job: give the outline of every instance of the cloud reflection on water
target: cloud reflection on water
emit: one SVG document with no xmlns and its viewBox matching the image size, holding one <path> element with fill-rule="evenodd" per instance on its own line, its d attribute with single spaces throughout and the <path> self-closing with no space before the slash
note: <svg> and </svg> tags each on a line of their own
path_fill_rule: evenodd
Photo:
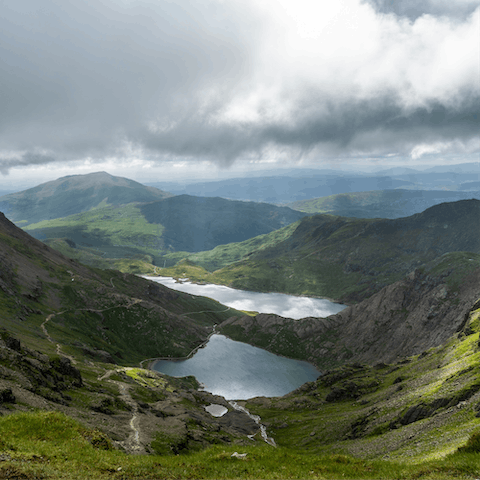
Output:
<svg viewBox="0 0 480 480">
<path fill-rule="evenodd" d="M 246 291 L 233 289 L 225 286 L 208 284 L 204 285 L 193 284 L 189 282 L 176 282 L 172 277 L 145 277 L 151 280 L 155 281 L 173 289 L 195 295 L 199 295 L 209 297 L 214 299 L 225 305 L 238 310 L 251 311 L 256 311 L 260 313 L 273 313 L 288 318 L 298 319 L 308 317 L 325 317 L 337 313 L 347 307 L 342 304 L 335 303 L 325 299 L 313 298 L 287 295 L 278 293 L 263 293 Z"/>
</svg>

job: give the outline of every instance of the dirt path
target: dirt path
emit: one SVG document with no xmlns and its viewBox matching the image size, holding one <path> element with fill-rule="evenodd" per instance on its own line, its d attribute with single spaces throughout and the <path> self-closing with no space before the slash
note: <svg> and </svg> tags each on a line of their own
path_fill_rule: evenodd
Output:
<svg viewBox="0 0 480 480">
<path fill-rule="evenodd" d="M 132 411 L 132 415 L 129 424 L 132 431 L 128 438 L 121 443 L 127 452 L 134 454 L 145 454 L 147 453 L 144 447 L 140 442 L 140 432 L 139 425 L 138 406 L 131 396 L 129 390 L 126 385 L 121 382 L 108 379 L 114 373 L 122 372 L 122 369 L 116 369 L 114 370 L 109 370 L 103 375 L 97 378 L 100 381 L 109 381 L 117 385 L 119 390 L 120 395 L 123 401 L 131 407 Z M 47 323 L 53 318 L 66 312 L 66 310 L 55 314 L 48 315 L 45 320 L 40 326 L 42 331 L 49 342 L 55 344 L 46 327 Z M 74 364 L 78 364 L 73 356 L 66 354 L 62 351 L 60 343 L 56 343 L 56 353 L 69 359 Z M 88 311 L 97 313 L 101 313 L 115 307 L 109 307 L 104 309 L 93 309 L 89 308 L 72 310 L 75 311 Z M 143 301 L 140 299 L 134 298 L 132 302 L 124 307 L 128 308 Z"/>
<path fill-rule="evenodd" d="M 123 384 L 119 382 L 115 382 L 119 387 L 120 395 L 124 401 L 132 407 L 132 416 L 129 423 L 131 428 L 132 432 L 129 437 L 124 443 L 126 450 L 134 454 L 146 454 L 145 448 L 140 442 L 140 431 L 139 427 L 138 406 L 136 402 L 132 398 L 127 387 Z"/>
<path fill-rule="evenodd" d="M 54 316 L 64 313 L 65 312 L 60 312 L 57 314 L 50 314 L 46 319 L 41 325 L 41 328 L 47 339 L 51 344 L 55 343 L 49 334 L 47 330 L 46 325 Z M 72 364 L 77 364 L 77 362 L 74 357 L 63 352 L 62 352 L 61 348 L 61 344 L 57 343 L 56 344 L 56 353 L 61 356 L 63 356 L 67 358 L 71 361 Z"/>
<path fill-rule="evenodd" d="M 124 383 L 114 380 L 110 380 L 109 378 L 112 374 L 125 372 L 123 369 L 112 369 L 114 370 L 109 370 L 103 375 L 97 378 L 100 382 L 106 380 L 118 385 L 120 395 L 123 401 L 132 408 L 132 415 L 129 424 L 132 431 L 128 438 L 125 440 L 120 442 L 127 452 L 133 454 L 145 454 L 147 453 L 144 447 L 140 442 L 140 429 L 138 411 L 138 404 L 133 399 L 130 394 L 129 389 Z"/>
<path fill-rule="evenodd" d="M 48 315 L 45 320 L 40 326 L 42 331 L 50 343 L 55 343 L 51 336 L 49 334 L 47 330 L 46 325 L 51 319 L 58 315 L 65 314 L 68 310 Z M 70 360 L 74 365 L 78 362 L 73 357 L 61 351 L 61 343 L 56 343 L 56 353 L 70 359 Z M 95 309 L 89 308 L 72 310 L 72 312 L 81 311 L 88 311 L 96 313 L 101 313 L 110 309 L 114 308 L 118 308 L 118 306 L 113 307 L 109 307 L 104 309 Z M 142 299 L 133 298 L 131 303 L 124 307 L 128 309 L 134 305 L 142 302 Z"/>
</svg>

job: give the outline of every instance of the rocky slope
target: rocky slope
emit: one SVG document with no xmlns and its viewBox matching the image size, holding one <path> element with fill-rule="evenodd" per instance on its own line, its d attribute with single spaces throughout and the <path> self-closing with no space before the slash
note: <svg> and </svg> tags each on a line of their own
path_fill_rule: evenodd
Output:
<svg viewBox="0 0 480 480">
<path fill-rule="evenodd" d="M 418 354 L 433 347 L 439 346 L 462 328 L 471 309 L 480 296 L 480 256 L 471 254 L 449 254 L 433 262 L 421 270 L 414 270 L 402 280 L 385 287 L 367 299 L 325 319 L 307 318 L 300 320 L 286 319 L 275 315 L 261 314 L 254 317 L 246 316 L 225 321 L 219 328 L 234 339 L 248 342 L 275 352 L 292 355 L 315 363 L 321 368 L 352 362 L 376 363 L 381 362 L 391 363 L 404 357 Z"/>
<path fill-rule="evenodd" d="M 214 324 L 239 313 L 212 300 L 175 292 L 163 286 L 132 275 L 125 275 L 115 271 L 99 271 L 76 263 L 29 236 L 0 214 L 0 315 L 2 319 L 0 333 L 0 416 L 34 409 L 62 412 L 98 430 L 89 440 L 103 448 L 112 444 L 131 453 L 155 452 L 169 454 L 201 449 L 212 443 L 251 443 L 246 435 L 258 433 L 259 426 L 245 414 L 238 412 L 223 399 L 198 390 L 199 385 L 193 377 L 181 380 L 170 379 L 160 374 L 131 366 L 141 360 L 158 356 L 184 357 L 208 338 Z M 221 418 L 214 417 L 204 409 L 210 402 L 226 406 L 229 412 Z"/>
</svg>

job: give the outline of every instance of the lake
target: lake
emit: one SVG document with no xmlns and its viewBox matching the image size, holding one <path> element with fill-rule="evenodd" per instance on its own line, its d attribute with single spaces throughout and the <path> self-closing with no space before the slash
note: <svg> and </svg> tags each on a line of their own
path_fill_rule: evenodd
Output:
<svg viewBox="0 0 480 480">
<path fill-rule="evenodd" d="M 255 311 L 261 313 L 273 313 L 288 318 L 298 319 L 308 317 L 325 317 L 337 313 L 347 307 L 342 304 L 332 302 L 326 299 L 287 295 L 278 293 L 265 293 L 237 290 L 226 286 L 209 284 L 205 285 L 199 285 L 187 281 L 183 282 L 176 282 L 172 277 L 144 277 L 150 280 L 155 281 L 173 289 L 195 295 L 205 296 L 214 299 L 227 306 L 238 310 L 249 311 Z"/>
<path fill-rule="evenodd" d="M 273 397 L 285 395 L 307 382 L 317 379 L 320 373 L 315 367 L 307 362 L 290 359 L 273 354 L 265 350 L 240 342 L 234 341 L 222 335 L 214 334 L 210 339 L 206 346 L 202 348 L 190 359 L 179 361 L 159 360 L 154 363 L 152 368 L 162 373 L 177 377 L 193 375 L 203 384 L 206 391 L 222 396 L 230 400 L 242 400 L 258 396 Z M 177 282 L 171 277 L 145 277 L 173 289 L 195 295 L 210 297 L 225 305 L 239 310 L 278 314 L 284 317 L 298 319 L 308 317 L 325 317 L 343 310 L 347 306 L 322 299 L 287 295 L 276 293 L 262 293 L 237 290 L 222 285 L 200 285 L 189 282 Z"/>
<path fill-rule="evenodd" d="M 177 377 L 193 375 L 203 384 L 206 391 L 222 396 L 229 400 L 241 400 L 259 396 L 271 397 L 282 396 L 301 386 L 303 383 L 317 379 L 320 373 L 314 366 L 306 362 L 286 358 L 275 355 L 267 351 L 244 343 L 231 340 L 222 335 L 213 334 L 205 347 L 200 349 L 193 357 L 187 360 L 177 361 L 159 360 L 154 363 L 152 367 L 156 371 Z"/>
</svg>

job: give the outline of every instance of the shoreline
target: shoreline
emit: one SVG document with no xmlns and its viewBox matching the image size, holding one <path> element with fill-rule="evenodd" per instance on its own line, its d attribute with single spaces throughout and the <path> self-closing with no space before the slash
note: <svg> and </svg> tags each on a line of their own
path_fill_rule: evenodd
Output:
<svg viewBox="0 0 480 480">
<path fill-rule="evenodd" d="M 315 363 L 305 359 L 287 356 L 270 350 L 270 349 L 262 347 L 243 341 L 232 338 L 228 335 L 220 331 L 216 331 L 214 325 L 214 330 L 210 333 L 204 342 L 190 352 L 188 356 L 184 357 L 158 357 L 146 359 L 140 362 L 140 367 L 148 370 L 152 370 L 161 373 L 154 369 L 153 367 L 156 362 L 161 360 L 172 361 L 184 361 L 190 359 L 200 349 L 206 346 L 210 339 L 214 334 L 221 335 L 232 341 L 245 344 L 268 352 L 279 357 L 297 361 L 304 362 L 314 367 L 322 377 L 323 373 L 319 368 L 319 366 Z M 144 362 L 149 362 L 146 367 L 142 367 Z"/>
<path fill-rule="evenodd" d="M 174 361 L 184 361 L 190 359 L 200 349 L 206 346 L 210 339 L 212 335 L 217 333 L 215 329 L 216 325 L 214 325 L 212 332 L 208 336 L 205 341 L 204 341 L 199 345 L 192 350 L 187 356 L 183 357 L 157 357 L 145 359 L 139 362 L 140 367 L 148 370 L 152 370 L 157 371 L 152 367 L 156 362 L 161 360 Z M 144 362 L 149 362 L 146 368 L 142 366 Z"/>
<path fill-rule="evenodd" d="M 343 303 L 338 300 L 334 299 L 324 296 L 318 296 L 307 294 L 301 294 L 289 293 L 274 291 L 269 291 L 249 290 L 231 287 L 231 286 L 220 283 L 207 282 L 201 281 L 197 281 L 193 280 L 188 277 L 175 277 L 162 275 L 158 274 L 159 275 L 141 275 L 142 277 L 147 279 L 154 278 L 167 278 L 175 280 L 175 283 L 183 284 L 188 282 L 191 284 L 200 285 L 200 286 L 204 285 L 223 286 L 237 291 L 246 292 L 266 294 L 276 294 L 295 297 L 304 298 L 308 298 L 322 300 L 326 300 L 332 303 L 339 305 L 345 305 L 346 308 L 355 305 L 351 303 Z M 325 317 L 318 317 L 321 318 L 327 318 Z"/>
</svg>

